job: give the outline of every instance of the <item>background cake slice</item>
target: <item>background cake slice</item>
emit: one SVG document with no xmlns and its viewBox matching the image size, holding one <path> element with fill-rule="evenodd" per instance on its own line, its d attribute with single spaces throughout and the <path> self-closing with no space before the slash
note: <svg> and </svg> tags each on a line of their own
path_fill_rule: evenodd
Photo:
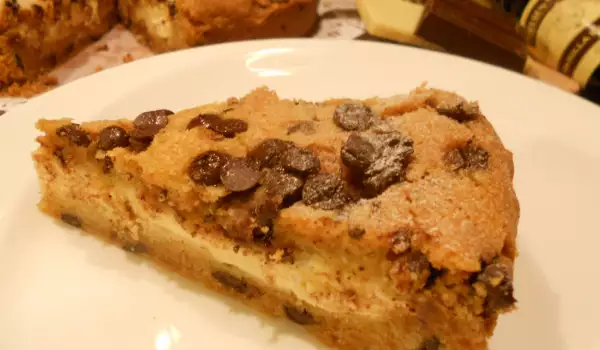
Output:
<svg viewBox="0 0 600 350">
<path fill-rule="evenodd" d="M 92 0 L 84 1 L 2 0 L 0 4 L 0 94 L 4 94 L 28 97 L 43 92 L 50 86 L 56 84 L 56 79 L 43 76 L 87 45 L 97 40 L 120 21 L 154 52 L 164 52 L 207 44 L 249 39 L 280 37 L 297 37 L 309 34 L 316 24 L 317 16 L 317 0 L 203 0 L 199 1 L 183 0 Z"/>
<path fill-rule="evenodd" d="M 170 0 L 166 1 L 156 0 L 119 0 L 118 4 L 120 16 L 124 24 L 129 28 L 154 51 L 161 52 L 213 43 L 249 39 L 277 37 L 295 37 L 307 35 L 316 23 L 317 15 L 317 0 L 205 0 L 200 1 L 182 0 Z"/>
<path fill-rule="evenodd" d="M 42 189 L 41 210 L 63 221 L 111 241 L 134 253 L 145 254 L 218 291 L 230 295 L 267 314 L 284 317 L 300 325 L 328 345 L 338 349 L 485 349 L 499 314 L 514 308 L 512 276 L 519 207 L 512 187 L 513 159 L 480 111 L 478 105 L 449 92 L 419 88 L 407 96 L 362 100 L 340 99 L 314 103 L 297 100 L 282 100 L 269 90 L 259 89 L 244 97 L 174 113 L 167 110 L 146 111 L 132 120 L 100 121 L 76 124 L 69 120 L 40 120 L 37 126 L 45 134 L 37 139 L 41 145 L 34 155 Z"/>
<path fill-rule="evenodd" d="M 20 87 L 28 83 L 30 84 L 43 74 L 49 71 L 86 45 L 98 39 L 117 22 L 117 9 L 115 0 L 99 0 L 77 1 L 68 0 L 58 1 L 40 1 L 7 0 L 0 3 L 0 90 L 6 90 L 10 94 L 17 94 Z M 25 95 L 32 95 L 43 91 L 43 81 L 37 91 L 33 85 L 28 92 L 23 91 Z"/>
</svg>

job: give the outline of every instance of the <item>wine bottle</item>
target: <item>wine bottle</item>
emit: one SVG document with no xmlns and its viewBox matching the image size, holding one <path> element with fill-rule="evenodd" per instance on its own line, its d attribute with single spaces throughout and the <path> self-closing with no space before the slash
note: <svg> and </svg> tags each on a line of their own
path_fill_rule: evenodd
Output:
<svg viewBox="0 0 600 350">
<path fill-rule="evenodd" d="M 426 5 L 428 10 L 416 35 L 437 44 L 452 52 L 476 58 L 516 70 L 522 71 L 525 58 L 529 55 L 539 62 L 575 80 L 581 87 L 583 96 L 600 104 L 600 0 L 428 0 Z M 493 45 L 503 50 L 492 49 Z"/>
<path fill-rule="evenodd" d="M 500 3 L 504 11 L 517 15 L 519 22 L 519 28 L 524 37 L 530 55 L 550 67 L 572 78 L 582 86 L 581 95 L 600 104 L 600 0 L 502 0 L 495 3 Z"/>
</svg>

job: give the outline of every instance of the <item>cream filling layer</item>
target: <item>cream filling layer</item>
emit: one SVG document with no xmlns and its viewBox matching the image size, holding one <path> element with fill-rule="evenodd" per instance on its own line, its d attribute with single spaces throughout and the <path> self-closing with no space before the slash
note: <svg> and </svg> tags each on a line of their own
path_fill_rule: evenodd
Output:
<svg viewBox="0 0 600 350">
<path fill-rule="evenodd" d="M 174 239 L 185 242 L 185 245 L 195 250 L 201 249 L 214 260 L 222 264 L 232 265 L 247 276 L 269 287 L 285 293 L 292 293 L 299 299 L 314 307 L 319 308 L 331 313 L 348 313 L 374 317 L 380 316 L 392 308 L 394 303 L 381 286 L 390 282 L 380 278 L 369 280 L 357 280 L 353 282 L 339 277 L 338 270 L 345 267 L 339 265 L 339 261 L 333 264 L 320 254 L 304 254 L 294 256 L 294 264 L 270 261 L 264 252 L 259 252 L 246 248 L 241 248 L 235 252 L 233 241 L 211 239 L 200 235 L 194 237 L 179 224 L 172 215 L 164 214 L 157 214 L 147 211 L 139 202 L 134 191 L 130 191 L 127 196 L 144 230 L 151 230 L 153 235 L 170 235 Z"/>
</svg>

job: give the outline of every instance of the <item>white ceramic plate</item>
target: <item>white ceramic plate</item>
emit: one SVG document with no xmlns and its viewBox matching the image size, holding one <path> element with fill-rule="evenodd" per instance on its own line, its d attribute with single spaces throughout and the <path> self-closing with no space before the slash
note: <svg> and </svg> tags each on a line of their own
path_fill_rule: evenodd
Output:
<svg viewBox="0 0 600 350">
<path fill-rule="evenodd" d="M 291 326 L 262 318 L 235 303 L 216 295 L 89 236 L 60 226 L 37 211 L 38 187 L 29 153 L 36 147 L 34 123 L 38 117 L 73 117 L 79 120 L 132 117 L 145 110 L 162 107 L 175 110 L 243 94 L 260 85 L 267 85 L 283 96 L 317 100 L 337 96 L 363 97 L 404 93 L 426 80 L 433 86 L 455 90 L 469 98 L 477 99 L 509 149 L 515 153 L 516 171 L 515 185 L 522 209 L 519 237 L 521 254 L 516 265 L 516 292 L 520 310 L 501 318 L 490 349 L 600 350 L 600 263 L 600 107 L 511 72 L 461 58 L 404 47 L 362 42 L 300 40 L 275 40 L 238 43 L 188 50 L 134 62 L 69 84 L 33 100 L 0 117 L 0 350 L 79 349 L 180 349 L 309 350 L 320 346 Z"/>
</svg>

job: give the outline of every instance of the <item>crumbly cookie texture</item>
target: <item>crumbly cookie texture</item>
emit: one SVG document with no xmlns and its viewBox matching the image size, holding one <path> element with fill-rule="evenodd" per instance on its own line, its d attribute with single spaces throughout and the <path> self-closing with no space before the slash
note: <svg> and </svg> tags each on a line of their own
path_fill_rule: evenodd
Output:
<svg viewBox="0 0 600 350">
<path fill-rule="evenodd" d="M 506 150 L 477 105 L 449 92 L 420 87 L 408 95 L 364 100 L 338 99 L 316 103 L 279 99 L 275 93 L 262 87 L 245 96 L 174 113 L 166 109 L 144 112 L 132 120 L 99 121 L 77 124 L 70 120 L 40 120 L 36 126 L 44 133 L 34 157 L 42 189 L 40 209 L 62 221 L 115 242 L 130 252 L 144 254 L 270 315 L 283 316 L 300 325 L 328 345 L 340 349 L 485 349 L 499 314 L 514 309 L 512 276 L 519 208 L 512 186 L 513 169 L 512 154 Z"/>
</svg>

